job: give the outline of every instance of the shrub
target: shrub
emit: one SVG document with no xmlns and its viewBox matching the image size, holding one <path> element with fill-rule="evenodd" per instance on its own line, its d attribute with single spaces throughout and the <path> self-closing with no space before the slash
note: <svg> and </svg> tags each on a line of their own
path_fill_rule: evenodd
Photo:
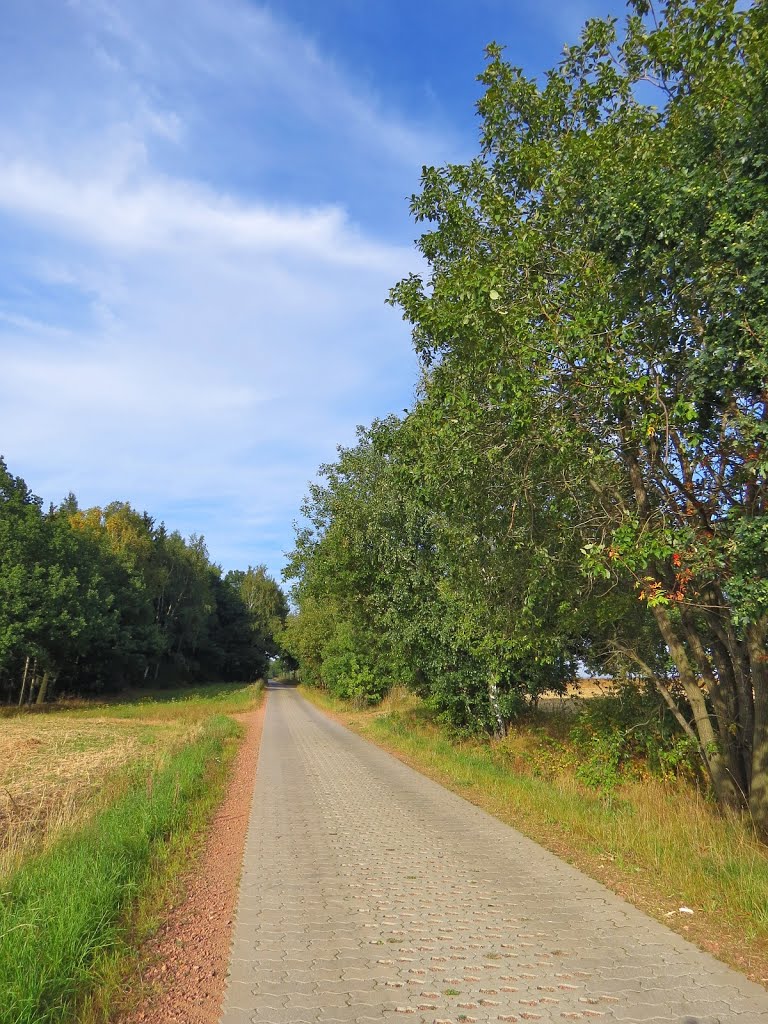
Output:
<svg viewBox="0 0 768 1024">
<path fill-rule="evenodd" d="M 570 737 L 584 758 L 576 773 L 577 777 L 588 785 L 608 790 L 615 788 L 623 779 L 648 774 L 666 777 L 682 774 L 694 779 L 699 771 L 695 744 L 685 735 L 655 689 L 650 686 L 641 686 L 632 681 L 619 681 L 612 693 L 585 701 L 570 732 Z"/>
</svg>

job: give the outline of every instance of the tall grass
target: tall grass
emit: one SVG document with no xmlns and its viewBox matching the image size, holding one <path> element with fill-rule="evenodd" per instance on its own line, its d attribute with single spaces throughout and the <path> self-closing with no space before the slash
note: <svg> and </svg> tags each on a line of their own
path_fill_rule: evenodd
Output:
<svg viewBox="0 0 768 1024">
<path fill-rule="evenodd" d="M 98 980 L 99 966 L 124 942 L 132 909 L 154 867 L 180 833 L 196 831 L 221 793 L 232 739 L 240 732 L 236 723 L 219 715 L 204 722 L 195 741 L 169 755 L 165 762 L 147 774 L 135 767 L 131 784 L 118 800 L 76 831 L 62 837 L 46 851 L 27 860 L 4 884 L 0 899 L 0 1024 L 52 1024 L 73 1019 L 77 1006 Z"/>
</svg>

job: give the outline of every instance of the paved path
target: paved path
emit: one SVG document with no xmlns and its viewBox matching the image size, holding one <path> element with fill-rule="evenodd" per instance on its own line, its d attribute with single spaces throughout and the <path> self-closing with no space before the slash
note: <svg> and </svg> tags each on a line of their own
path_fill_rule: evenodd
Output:
<svg viewBox="0 0 768 1024">
<path fill-rule="evenodd" d="M 768 995 L 523 836 L 321 715 L 287 687 L 270 692 L 246 853 L 223 1024 L 327 1022 L 403 1024 L 471 1024 L 475 1022 L 674 1022 L 690 1024 L 768 1024 Z"/>
</svg>

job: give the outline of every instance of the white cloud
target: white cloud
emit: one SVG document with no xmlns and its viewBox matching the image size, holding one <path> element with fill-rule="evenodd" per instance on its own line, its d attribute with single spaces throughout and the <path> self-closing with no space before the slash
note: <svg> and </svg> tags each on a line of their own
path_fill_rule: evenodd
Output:
<svg viewBox="0 0 768 1024">
<path fill-rule="evenodd" d="M 12 215 L 32 218 L 72 234 L 79 240 L 125 248 L 179 247 L 194 244 L 211 244 L 225 250 L 284 251 L 333 263 L 386 267 L 401 259 L 404 252 L 366 239 L 349 224 L 341 207 L 281 209 L 262 204 L 238 202 L 227 195 L 190 182 L 159 177 L 133 181 L 128 171 L 107 177 L 77 179 L 65 177 L 50 168 L 20 161 L 0 162 L 0 207 Z"/>
<path fill-rule="evenodd" d="M 354 140 L 353 146 L 418 169 L 431 156 L 438 160 L 447 152 L 446 139 L 429 124 L 389 109 L 364 81 L 329 59 L 299 27 L 279 17 L 271 7 L 243 0 L 165 0 L 161 14 L 153 0 L 133 0 L 130 4 L 100 0 L 77 0 L 75 6 L 83 17 L 103 58 L 122 68 L 128 63 L 136 76 L 162 82 L 177 78 L 183 68 L 191 78 L 203 78 L 207 84 L 236 83 L 253 104 L 290 111 L 290 118 L 314 123 L 329 135 Z M 119 47 L 123 60 L 112 51 Z"/>
<path fill-rule="evenodd" d="M 319 218 L 312 212 L 258 219 L 251 210 L 168 186 L 142 191 L 141 217 L 132 212 L 102 231 L 98 220 L 120 215 L 120 195 L 94 189 L 99 201 L 75 203 L 76 191 L 52 174 L 38 179 L 24 214 L 41 222 L 54 220 L 78 242 L 69 258 L 45 259 L 36 267 L 41 288 L 52 287 L 82 304 L 78 329 L 10 312 L 0 318 L 0 436 L 10 466 L 50 500 L 74 489 L 86 503 L 126 498 L 185 530 L 205 532 L 214 557 L 230 563 L 266 560 L 276 573 L 306 486 L 319 462 L 332 458 L 337 443 L 350 443 L 355 424 L 399 406 L 410 389 L 409 345 L 396 313 L 382 305 L 388 286 L 415 261 L 407 252 L 355 236 L 342 217 Z M 272 528 L 249 524 L 247 515 L 257 508 Z M 213 516 L 205 506 L 214 497 L 218 503 Z"/>
<path fill-rule="evenodd" d="M 246 90 L 263 86 L 285 118 L 325 125 L 340 164 L 409 161 L 419 146 L 419 131 L 386 112 L 301 37 L 267 13 L 235 0 L 164 4 L 170 27 L 164 35 L 155 4 L 80 0 L 73 7 L 89 35 L 90 78 L 80 94 L 66 96 L 59 125 L 49 110 L 50 134 L 9 121 L 0 140 L 0 209 L 8 285 L 16 273 L 23 286 L 0 291 L 0 452 L 45 500 L 57 500 L 72 488 L 86 504 L 125 498 L 187 532 L 205 532 L 213 557 L 232 565 L 266 561 L 276 573 L 306 486 L 319 462 L 333 458 L 336 444 L 352 442 L 355 424 L 402 407 L 409 399 L 414 368 L 406 328 L 383 301 L 391 284 L 418 264 L 411 247 L 355 223 L 347 213 L 348 191 L 321 203 L 302 195 L 279 203 L 265 187 L 197 173 L 201 148 L 231 145 L 216 109 L 178 103 L 179 93 L 201 88 L 189 70 Z M 259 144 L 274 154 L 284 141 L 279 130 L 264 131 Z M 171 77 L 182 83 L 172 97 L 165 86 Z M 55 81 L 40 86 L 54 93 Z"/>
</svg>

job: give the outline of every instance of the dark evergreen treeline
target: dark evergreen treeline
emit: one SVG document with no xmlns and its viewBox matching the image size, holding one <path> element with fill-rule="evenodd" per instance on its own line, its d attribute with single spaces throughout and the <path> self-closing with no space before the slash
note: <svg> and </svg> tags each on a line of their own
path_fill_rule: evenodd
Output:
<svg viewBox="0 0 768 1024">
<path fill-rule="evenodd" d="M 186 539 L 121 501 L 102 508 L 80 509 L 73 494 L 47 511 L 21 478 L 12 475 L 0 457 L 0 697 L 5 703 L 41 702 L 56 694 L 93 694 L 133 686 L 204 678 L 248 680 L 262 676 L 276 650 L 273 638 L 288 610 L 284 595 L 262 566 L 224 574 L 211 560 L 201 535 Z"/>
<path fill-rule="evenodd" d="M 676 0 L 660 5 L 631 0 L 626 23 L 594 19 L 546 76 L 528 78 L 491 45 L 480 99 L 480 152 L 468 164 L 426 168 L 411 212 L 426 227 L 418 243 L 426 270 L 397 284 L 390 297 L 410 323 L 421 369 L 417 400 L 404 418 L 377 422 L 323 471 L 305 506 L 306 519 L 289 570 L 299 615 L 289 619 L 284 642 L 300 660 L 303 674 L 344 695 L 374 702 L 394 681 L 409 683 L 456 726 L 503 733 L 520 710 L 573 676 L 580 661 L 599 673 L 628 673 L 652 686 L 698 754 L 722 805 L 747 809 L 768 832 L 768 6 L 727 0 Z"/>
</svg>

